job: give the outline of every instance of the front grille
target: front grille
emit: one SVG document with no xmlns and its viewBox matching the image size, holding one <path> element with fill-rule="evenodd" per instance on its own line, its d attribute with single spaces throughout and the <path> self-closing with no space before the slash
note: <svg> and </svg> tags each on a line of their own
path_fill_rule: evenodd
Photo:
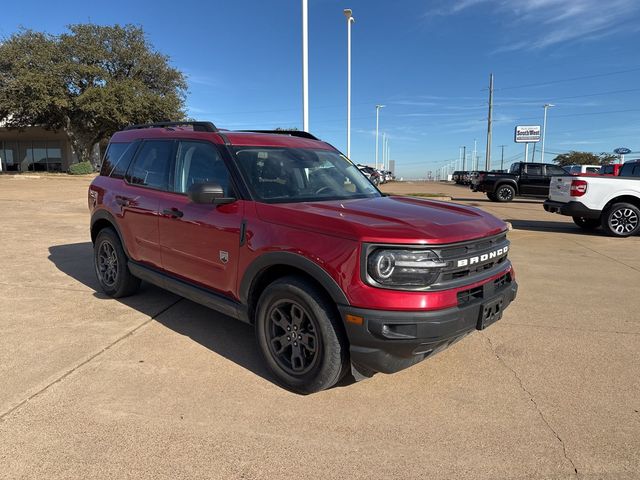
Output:
<svg viewBox="0 0 640 480">
<path fill-rule="evenodd" d="M 449 246 L 437 247 L 432 247 L 440 259 L 448 264 L 442 271 L 436 283 L 443 287 L 447 284 L 462 282 L 471 283 L 476 279 L 480 280 L 487 271 L 497 268 L 507 261 L 507 255 L 509 244 L 505 232 L 495 236 L 474 241 L 465 242 Z M 507 249 L 506 253 L 495 254 L 503 249 Z"/>
</svg>

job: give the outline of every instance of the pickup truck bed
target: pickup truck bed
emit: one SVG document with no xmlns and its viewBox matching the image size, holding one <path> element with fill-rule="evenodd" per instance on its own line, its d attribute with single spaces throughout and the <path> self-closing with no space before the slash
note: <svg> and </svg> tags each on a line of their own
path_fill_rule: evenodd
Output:
<svg viewBox="0 0 640 480">
<path fill-rule="evenodd" d="M 550 184 L 549 197 L 544 203 L 544 209 L 548 212 L 571 216 L 577 225 L 586 229 L 593 229 L 600 226 L 610 235 L 620 237 L 626 237 L 640 232 L 640 161 L 638 166 L 627 170 L 628 176 L 615 177 L 609 176 L 565 176 L 553 177 Z"/>
</svg>

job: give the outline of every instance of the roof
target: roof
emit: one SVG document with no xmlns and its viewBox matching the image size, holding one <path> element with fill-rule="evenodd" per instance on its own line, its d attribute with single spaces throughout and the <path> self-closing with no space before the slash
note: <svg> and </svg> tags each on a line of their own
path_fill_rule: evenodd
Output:
<svg viewBox="0 0 640 480">
<path fill-rule="evenodd" d="M 194 131 L 191 127 L 175 126 L 159 126 L 155 127 L 151 126 L 144 128 L 131 128 L 117 132 L 112 136 L 111 141 L 116 142 L 128 142 L 140 139 L 172 139 L 176 138 L 198 140 L 204 140 L 219 144 L 227 143 L 225 139 L 233 146 L 251 146 L 303 148 L 334 150 L 332 146 L 325 142 L 318 140 L 285 134 L 218 130 L 214 131 Z"/>
</svg>

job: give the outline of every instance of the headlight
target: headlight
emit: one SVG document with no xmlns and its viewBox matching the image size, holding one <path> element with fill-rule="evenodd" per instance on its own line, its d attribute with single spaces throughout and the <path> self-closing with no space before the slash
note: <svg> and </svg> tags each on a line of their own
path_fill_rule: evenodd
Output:
<svg viewBox="0 0 640 480">
<path fill-rule="evenodd" d="M 437 278 L 446 262 L 441 262 L 435 253 L 429 250 L 377 249 L 370 254 L 367 261 L 367 271 L 370 278 L 377 283 L 384 286 L 399 287 L 405 286 L 410 287 L 425 287 L 433 283 Z"/>
</svg>

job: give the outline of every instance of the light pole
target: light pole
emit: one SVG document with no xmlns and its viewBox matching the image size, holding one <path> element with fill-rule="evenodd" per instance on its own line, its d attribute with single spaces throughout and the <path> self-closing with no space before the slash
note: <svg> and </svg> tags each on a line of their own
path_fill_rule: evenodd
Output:
<svg viewBox="0 0 640 480">
<path fill-rule="evenodd" d="M 376 143 L 375 162 L 375 166 L 377 170 L 378 164 L 378 158 L 379 148 L 378 144 L 379 128 L 379 111 L 380 109 L 385 107 L 385 105 L 376 105 Z"/>
<path fill-rule="evenodd" d="M 309 131 L 308 96 L 308 0 L 302 0 L 302 60 L 303 102 L 303 131 L 307 132 Z"/>
<path fill-rule="evenodd" d="M 541 158 L 541 162 L 544 163 L 545 149 L 546 126 L 547 118 L 547 110 L 549 107 L 553 107 L 556 105 L 552 104 L 545 104 L 543 105 L 544 111 L 543 128 L 542 135 L 542 145 Z"/>
<path fill-rule="evenodd" d="M 386 132 L 383 132 L 382 151 L 382 167 L 384 167 L 385 160 L 386 156 Z M 376 166 L 376 170 L 378 168 L 377 164 Z"/>
<path fill-rule="evenodd" d="M 347 158 L 351 158 L 350 152 L 351 142 L 351 70 L 351 24 L 356 21 L 352 15 L 352 9 L 344 9 L 344 14 L 347 19 L 347 45 L 348 55 L 347 64 L 348 62 L 347 74 L 348 80 L 347 91 Z"/>
</svg>

